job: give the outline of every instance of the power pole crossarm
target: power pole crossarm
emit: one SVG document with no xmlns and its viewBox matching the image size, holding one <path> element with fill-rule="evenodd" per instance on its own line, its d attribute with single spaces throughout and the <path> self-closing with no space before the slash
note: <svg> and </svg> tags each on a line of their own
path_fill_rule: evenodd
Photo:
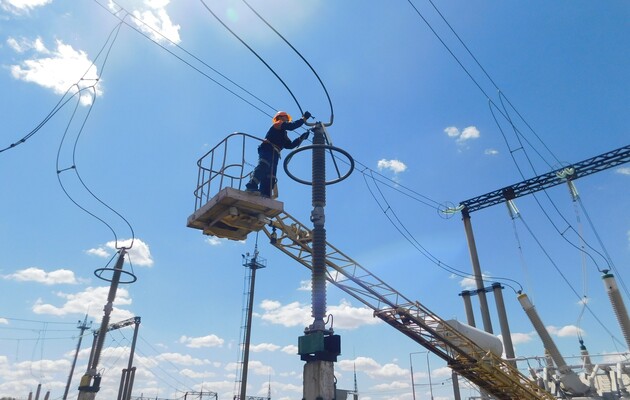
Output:
<svg viewBox="0 0 630 400">
<path fill-rule="evenodd" d="M 582 177 L 630 162 L 630 145 L 626 146 L 568 166 L 523 181 L 461 202 L 460 205 L 466 213 L 470 213 L 519 197 L 530 194 L 564 183 L 569 180 L 573 180 L 579 177 Z"/>
</svg>

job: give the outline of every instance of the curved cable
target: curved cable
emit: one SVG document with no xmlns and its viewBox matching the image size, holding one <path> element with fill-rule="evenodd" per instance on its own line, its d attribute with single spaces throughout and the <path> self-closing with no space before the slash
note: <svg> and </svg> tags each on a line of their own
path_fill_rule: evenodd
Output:
<svg viewBox="0 0 630 400">
<path fill-rule="evenodd" d="M 238 40 L 267 67 L 272 74 L 279 80 L 289 93 L 293 99 L 297 106 L 300 111 L 300 115 L 304 113 L 300 104 L 295 96 L 288 86 L 269 64 L 254 50 L 242 39 L 220 19 L 212 10 L 206 3 L 204 0 L 199 0 L 202 4 L 215 19 Z"/>
<path fill-rule="evenodd" d="M 572 231 L 581 238 L 589 249 L 601 256 L 601 254 L 583 239 L 581 236 L 562 214 L 548 194 L 546 190 L 542 190 L 543 194 L 545 195 L 556 211 L 566 224 L 567 228 L 563 231 L 560 230 L 547 211 L 543 206 L 535 193 L 531 194 L 540 209 L 559 235 L 569 244 L 573 247 L 587 255 L 592 261 L 598 270 L 601 271 L 597 262 L 591 254 L 587 251 L 574 243 L 565 236 L 567 229 Z M 525 179 L 525 175 L 514 157 L 513 153 L 510 149 L 510 154 L 519 173 L 522 179 Z M 507 140 L 502 128 L 498 122 L 494 113 L 492 110 L 492 106 L 490 106 L 491 113 L 496 124 L 507 144 Z"/>
<path fill-rule="evenodd" d="M 432 0 L 428 0 L 429 2 L 438 14 L 461 44 L 477 65 L 499 93 L 500 96 L 504 96 L 510 106 L 535 136 L 538 140 L 554 159 L 560 164 L 560 162 L 556 156 L 525 119 L 507 97 L 505 97 L 499 87 L 492 78 L 474 54 L 454 29 Z M 545 159 L 541 156 L 543 160 Z"/>
<path fill-rule="evenodd" d="M 582 303 L 582 298 L 573 286 L 562 272 L 558 266 L 544 247 L 541 242 L 529 226 L 525 221 L 520 213 L 518 217 L 539 247 L 543 253 L 563 280 L 578 299 Z M 620 344 L 622 344 L 606 326 L 584 301 L 584 306 L 595 320 L 608 334 L 612 339 L 614 341 Z"/>
<path fill-rule="evenodd" d="M 92 0 L 126 25 L 170 54 L 203 76 L 246 103 L 267 116 L 272 117 L 276 109 L 216 69 L 211 66 L 195 55 L 170 39 L 154 28 L 130 13 L 116 2 L 112 0 L 112 3 L 124 11 L 139 24 L 145 27 L 161 37 L 177 48 L 232 84 L 258 101 L 273 111 L 273 113 L 266 112 L 235 92 L 219 82 L 203 71 L 195 66 L 147 35 L 136 27 L 131 25 L 122 19 L 114 12 L 102 4 L 97 0 Z"/>
<path fill-rule="evenodd" d="M 305 63 L 310 69 L 318 80 L 324 91 L 328 101 L 330 109 L 330 120 L 332 124 L 334 117 L 334 112 L 332 102 L 326 87 L 321 79 L 315 70 L 311 65 L 293 45 L 282 35 L 267 21 L 245 0 L 242 0 L 253 13 L 261 20 L 289 46 Z"/>
<path fill-rule="evenodd" d="M 118 241 L 118 239 L 115 230 L 105 221 L 79 204 L 70 194 L 65 187 L 61 179 L 61 173 L 71 169 L 77 168 L 73 165 L 69 167 L 64 169 L 60 169 L 59 162 L 61 150 L 67 134 L 71 123 L 74 118 L 75 114 L 80 103 L 80 99 L 78 99 L 75 108 L 67 125 L 64 131 L 60 144 L 58 148 L 56 165 L 57 173 L 57 178 L 60 186 L 62 190 L 68 199 L 80 209 L 86 213 L 99 221 L 105 225 L 112 233 L 116 242 Z"/>
<path fill-rule="evenodd" d="M 83 132 L 97 98 L 95 88 L 101 78 L 98 78 L 90 87 L 93 92 L 92 100 L 85 116 L 82 122 L 75 139 L 72 152 L 72 163 L 70 167 L 60 169 L 60 157 L 63 146 L 71 124 L 74 119 L 77 110 L 80 103 L 80 96 L 78 99 L 70 119 L 67 125 L 59 145 L 56 162 L 57 177 L 62 190 L 72 203 L 85 212 L 105 225 L 113 234 L 115 241 L 115 247 L 119 250 L 118 242 L 118 238 L 113 228 L 105 221 L 79 204 L 70 194 L 64 185 L 60 175 L 67 170 L 73 170 L 84 189 L 97 201 L 115 214 L 124 221 L 131 231 L 132 237 L 130 246 L 126 248 L 132 248 L 135 240 L 135 234 L 133 228 L 127 219 L 103 201 L 89 189 L 79 173 L 76 161 L 76 155 L 78 142 Z M 105 48 L 107 48 L 104 60 L 101 67 L 101 76 L 107 63 L 110 53 L 117 38 L 123 23 L 121 21 L 111 31 L 105 43 L 95 58 L 95 60 L 90 67 L 94 66 L 96 61 L 100 56 Z M 85 77 L 86 72 L 81 79 Z"/>
<path fill-rule="evenodd" d="M 403 237 L 427 259 L 440 268 L 457 276 L 464 278 L 473 278 L 474 276 L 468 273 L 453 267 L 437 258 L 418 242 L 398 216 L 385 197 L 379 186 L 375 182 L 375 186 L 384 202 L 386 207 L 382 206 L 367 182 L 366 175 L 364 175 L 364 179 L 370 193 L 390 222 Z M 498 281 L 496 280 L 511 282 L 515 284 L 522 290 L 522 285 L 517 281 L 509 278 L 492 276 L 482 276 L 482 280 L 486 282 L 491 281 Z M 507 283 L 503 283 L 509 287 L 516 293 L 519 291 Z M 392 214 L 396 222 L 389 216 L 388 211 Z"/>
</svg>

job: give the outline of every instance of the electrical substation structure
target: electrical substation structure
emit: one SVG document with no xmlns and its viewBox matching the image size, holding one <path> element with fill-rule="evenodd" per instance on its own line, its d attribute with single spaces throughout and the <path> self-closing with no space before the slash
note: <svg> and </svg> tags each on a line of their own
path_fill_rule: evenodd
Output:
<svg viewBox="0 0 630 400">
<path fill-rule="evenodd" d="M 339 337 L 326 327 L 325 285 L 322 281 L 326 280 L 373 310 L 375 315 L 446 362 L 453 371 L 478 386 L 483 393 L 500 400 L 517 399 L 530 400 L 557 399 L 547 388 L 518 371 L 514 361 L 501 358 L 501 349 L 488 349 L 497 338 L 491 334 L 453 320 L 444 320 L 417 301 L 413 301 L 397 291 L 325 240 L 324 217 L 325 185 L 343 180 L 352 172 L 353 160 L 346 152 L 326 144 L 327 136 L 324 125 L 314 126 L 314 145 L 304 147 L 286 157 L 284 164 L 286 174 L 300 183 L 313 185 L 313 209 L 311 213 L 312 228 L 308 227 L 287 213 L 282 202 L 249 194 L 242 190 L 249 176 L 245 171 L 245 145 L 252 136 L 242 133 L 230 135 L 198 161 L 199 170 L 197 187 L 195 191 L 195 210 L 188 220 L 188 227 L 199 229 L 205 234 L 236 240 L 241 240 L 253 231 L 264 231 L 273 246 L 312 271 L 312 308 L 313 324 L 305 329 L 305 335 L 299 338 L 299 354 L 306 363 L 304 373 L 304 400 L 332 399 L 334 395 L 333 369 L 332 365 L 341 351 Z M 628 161 L 629 146 L 548 174 L 545 178 L 535 179 L 541 189 L 546 185 L 557 184 Z M 325 166 L 318 164 L 327 150 L 340 152 L 351 160 L 350 172 L 336 180 L 325 182 Z M 313 181 L 304 181 L 292 176 L 287 166 L 294 154 L 309 149 L 313 149 Z M 519 298 L 528 316 L 535 319 L 535 312 L 524 295 Z M 507 200 L 503 193 L 520 193 L 521 185 L 499 191 L 502 201 Z M 495 285 L 487 290 L 483 288 L 472 294 L 503 289 Z M 464 202 L 457 211 L 465 210 L 470 203 Z M 229 154 L 237 154 L 241 159 L 230 159 Z M 485 197 L 494 201 L 494 194 Z M 237 151 L 230 148 L 236 143 Z M 477 250 L 471 247 L 471 254 Z"/>
</svg>

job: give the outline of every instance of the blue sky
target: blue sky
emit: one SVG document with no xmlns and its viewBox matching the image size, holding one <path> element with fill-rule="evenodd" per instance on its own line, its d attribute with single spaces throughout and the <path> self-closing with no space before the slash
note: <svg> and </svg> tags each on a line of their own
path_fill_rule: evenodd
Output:
<svg viewBox="0 0 630 400">
<path fill-rule="evenodd" d="M 254 250 L 254 233 L 244 242 L 218 240 L 186 227 L 186 218 L 193 212 L 198 158 L 235 130 L 263 136 L 276 109 L 301 114 L 287 90 L 255 56 L 216 21 L 200 1 L 120 1 L 0 0 L 0 150 L 27 137 L 26 141 L 0 153 L 0 246 L 0 396 L 26 397 L 40 382 L 54 400 L 62 397 L 77 337 L 76 321 L 87 315 L 99 326 L 108 286 L 92 274 L 114 256 L 116 243 L 135 238 L 126 270 L 133 270 L 138 282 L 119 288 L 112 321 L 141 315 L 134 394 L 180 399 L 186 391 L 212 390 L 225 400 L 233 394 L 240 330 L 244 277 L 241 255 Z M 433 2 L 473 55 L 460 42 L 429 1 L 324 1 L 250 0 L 250 4 L 290 41 L 313 66 L 328 90 L 334 109 L 334 123 L 328 130 L 335 145 L 348 151 L 360 163 L 350 179 L 328 188 L 327 240 L 408 298 L 416 299 L 443 318 L 466 319 L 459 293 L 471 282 L 440 267 L 445 264 L 470 273 L 470 263 L 461 217 L 441 218 L 436 206 L 461 201 L 629 144 L 629 5 L 626 1 Z M 549 219 L 531 196 L 516 200 L 521 218 L 513 221 L 502 204 L 471 215 L 483 273 L 517 281 L 532 300 L 566 358 L 579 354 L 577 333 L 600 361 L 627 348 L 611 310 L 598 270 L 607 269 L 598 235 L 623 281 L 630 258 L 630 164 L 576 180 L 583 208 L 559 185 L 538 198 Z M 265 396 L 270 381 L 273 399 L 300 397 L 302 364 L 297 355 L 297 338 L 310 322 L 309 271 L 270 245 L 261 234 L 257 244 L 268 265 L 257 276 L 249 394 Z M 340 387 L 352 389 L 354 366 L 362 399 L 412 399 L 410 360 L 414 368 L 417 395 L 428 393 L 427 357 L 424 349 L 376 319 L 359 302 L 333 287 L 328 287 L 328 309 L 342 338 L 342 354 L 336 368 Z M 331 110 L 321 85 L 302 60 L 241 2 L 217 0 L 205 3 L 273 68 L 295 95 L 302 109 L 327 122 Z M 99 398 L 112 398 L 117 390 L 120 371 L 126 365 L 132 330 L 128 328 L 109 335 L 101 363 L 104 379 Z M 509 287 L 504 292 L 517 357 L 541 356 L 543 347 Z M 279 191 L 287 212 L 306 224 L 310 220 L 310 189 L 279 173 Z M 450 373 L 436 357 L 429 357 L 435 399 L 451 399 Z M 395 215 L 438 264 L 423 256 L 388 220 Z M 75 396 L 79 378 L 85 371 L 91 337 L 84 340 L 69 398 Z M 585 258 L 571 244 L 583 246 L 569 224 L 595 249 Z M 291 163 L 297 171 L 308 171 L 310 162 L 297 156 Z M 114 212 L 94 199 L 68 167 L 74 164 L 87 188 Z M 60 181 L 73 200 L 112 227 L 83 212 L 63 191 Z M 525 142 L 520 151 L 509 117 Z M 586 298 L 594 314 L 584 312 L 579 298 Z M 375 172 L 390 186 L 374 185 Z M 464 396 L 476 393 L 461 383 Z M 499 327 L 490 298 L 495 330 Z M 257 161 L 252 147 L 248 163 Z"/>
</svg>

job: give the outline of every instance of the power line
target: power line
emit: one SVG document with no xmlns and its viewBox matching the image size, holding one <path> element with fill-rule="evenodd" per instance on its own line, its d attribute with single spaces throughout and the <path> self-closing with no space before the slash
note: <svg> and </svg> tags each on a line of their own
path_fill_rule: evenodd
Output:
<svg viewBox="0 0 630 400">
<path fill-rule="evenodd" d="M 206 3 L 204 0 L 199 0 L 202 4 L 215 19 L 239 41 L 253 54 L 257 57 L 282 84 L 289 93 L 293 99 L 299 109 L 301 114 L 303 114 L 302 108 L 299 102 L 291 90 L 285 82 L 267 62 L 250 46 L 222 21 L 212 10 Z"/>
<path fill-rule="evenodd" d="M 417 250 L 427 259 L 440 268 L 457 276 L 464 278 L 472 278 L 472 275 L 449 265 L 435 256 L 424 247 L 420 243 L 408 229 L 391 206 L 375 181 L 375 186 L 386 205 L 382 205 L 370 187 L 364 174 L 364 179 L 370 193 L 390 222 L 401 235 Z M 517 285 L 522 291 L 522 285 L 518 282 L 510 278 L 491 276 L 486 275 L 481 278 L 485 281 L 503 281 L 505 285 L 509 287 L 516 293 L 517 289 L 504 282 L 511 282 Z"/>
<path fill-rule="evenodd" d="M 330 97 L 325 85 L 315 70 L 312 66 L 294 46 L 282 35 L 267 21 L 245 0 L 241 0 L 246 4 L 255 14 L 260 19 L 271 29 L 300 57 L 313 73 L 319 82 L 322 87 L 324 91 L 329 104 L 330 110 L 330 123 L 332 123 L 334 116 L 334 112 L 331 98 Z M 303 111 L 300 109 L 301 113 Z"/>
<path fill-rule="evenodd" d="M 99 0 L 92 0 L 97 4 L 126 25 L 158 46 L 163 50 L 170 54 L 203 76 L 265 115 L 270 117 L 274 114 L 265 111 L 219 82 L 203 71 L 186 60 L 147 35 L 137 28 L 131 25 L 106 6 L 100 3 Z M 154 28 L 132 14 L 124 8 L 114 1 L 112 1 L 119 9 L 125 11 L 129 16 L 135 20 L 137 24 L 143 26 L 162 38 L 166 41 L 197 61 L 205 67 L 209 69 L 250 96 L 264 105 L 275 113 L 276 109 L 216 69 L 211 66 L 188 50 L 173 41 Z"/>
<path fill-rule="evenodd" d="M 487 99 L 489 103 L 491 113 L 505 141 L 513 161 L 522 179 L 525 179 L 525 175 L 514 156 L 514 152 L 521 149 L 527 161 L 532 170 L 536 174 L 536 169 L 525 148 L 521 139 L 525 140 L 527 143 L 550 168 L 552 167 L 537 150 L 535 146 L 529 142 L 516 126 L 512 120 L 503 101 L 504 98 L 510 106 L 516 113 L 555 160 L 559 164 L 561 163 L 558 159 L 531 126 L 516 109 L 507 97 L 503 94 L 498 86 L 486 70 L 437 7 L 432 0 L 428 0 L 433 7 L 448 27 L 499 93 L 499 100 L 502 106 L 501 110 L 482 87 L 442 38 L 427 19 L 410 0 L 408 2 L 433 33 L 447 50 Z M 512 150 L 507 138 L 494 113 L 494 107 L 502 115 L 512 128 L 519 144 L 519 149 Z M 579 249 L 579 247 L 572 242 L 561 232 L 535 196 L 534 195 L 539 206 L 549 221 L 560 235 L 572 246 Z M 548 194 L 544 191 L 545 194 L 557 213 L 564 221 L 571 230 L 577 234 L 583 240 L 579 234 L 563 215 Z M 586 250 L 580 249 L 583 251 L 597 264 L 594 258 Z M 586 243 L 589 248 L 599 254 L 594 248 Z"/>
<path fill-rule="evenodd" d="M 72 150 L 72 161 L 70 167 L 61 168 L 60 163 L 61 152 L 67 135 L 75 116 L 80 103 L 80 98 L 78 98 L 70 119 L 67 124 L 58 148 L 56 162 L 56 168 L 58 181 L 61 188 L 64 193 L 73 204 L 86 213 L 102 223 L 112 232 L 116 243 L 116 248 L 118 248 L 118 237 L 113 227 L 104 220 L 80 204 L 72 196 L 65 187 L 61 178 L 61 174 L 70 170 L 74 171 L 78 180 L 84 189 L 98 202 L 122 219 L 130 229 L 132 238 L 129 248 L 133 247 L 135 239 L 134 229 L 126 218 L 103 201 L 88 187 L 80 175 L 76 160 L 76 154 L 78 142 L 83 132 L 92 110 L 96 101 L 96 93 L 95 88 L 100 80 L 100 76 L 90 88 L 95 92 L 92 100 L 77 132 Z M 92 63 L 91 67 L 95 65 L 102 53 L 107 49 L 104 59 L 101 66 L 101 77 L 107 63 L 111 51 L 115 43 L 123 23 L 119 22 L 112 30 Z"/>
<path fill-rule="evenodd" d="M 523 218 L 521 212 L 517 215 L 519 219 L 525 227 L 539 247 L 543 253 L 549 261 L 565 283 L 570 289 L 578 299 L 581 303 L 583 301 L 582 296 L 580 296 L 576 290 L 561 270 L 535 234 Z M 601 327 L 606 331 L 613 341 L 623 345 L 607 327 L 599 318 L 588 305 L 588 304 L 584 302 L 584 306 Z"/>
</svg>

